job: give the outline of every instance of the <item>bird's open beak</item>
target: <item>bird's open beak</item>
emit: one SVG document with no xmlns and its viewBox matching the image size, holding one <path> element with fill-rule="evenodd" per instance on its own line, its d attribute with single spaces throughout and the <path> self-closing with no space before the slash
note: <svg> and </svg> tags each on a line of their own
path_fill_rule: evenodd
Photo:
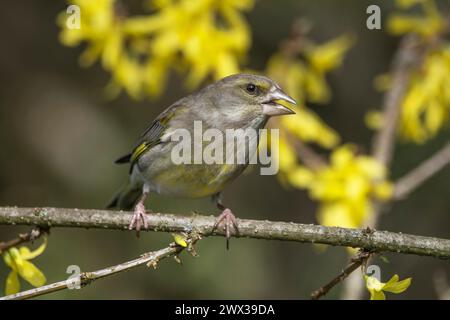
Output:
<svg viewBox="0 0 450 320">
<path fill-rule="evenodd" d="M 268 100 L 262 104 L 263 108 L 263 114 L 270 116 L 277 116 L 284 115 L 295 114 L 295 112 L 288 108 L 276 102 L 280 100 L 288 102 L 295 105 L 296 101 L 291 97 L 289 96 L 279 88 L 274 88 L 272 91 L 268 93 Z"/>
</svg>

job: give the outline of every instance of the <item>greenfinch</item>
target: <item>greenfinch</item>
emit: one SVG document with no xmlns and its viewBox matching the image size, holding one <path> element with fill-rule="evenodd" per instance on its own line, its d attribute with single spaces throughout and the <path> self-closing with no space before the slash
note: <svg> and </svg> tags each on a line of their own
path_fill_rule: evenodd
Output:
<svg viewBox="0 0 450 320">
<path fill-rule="evenodd" d="M 131 153 L 117 160 L 119 164 L 130 163 L 130 174 L 127 183 L 115 196 L 108 207 L 124 210 L 134 209 L 134 214 L 129 226 L 130 231 L 135 228 L 139 237 L 140 226 L 148 227 L 144 202 L 150 193 L 156 193 L 164 195 L 195 198 L 210 196 L 222 212 L 217 219 L 215 228 L 223 224 L 227 237 L 227 248 L 231 232 L 238 232 L 238 227 L 234 213 L 222 203 L 221 193 L 225 186 L 241 174 L 248 165 L 249 155 L 246 154 L 244 163 L 182 164 L 173 163 L 172 152 L 177 143 L 171 138 L 177 130 L 186 130 L 194 135 L 194 122 L 201 121 L 203 130 L 214 128 L 221 132 L 231 129 L 255 129 L 258 133 L 266 124 L 269 118 L 275 116 L 293 114 L 294 111 L 276 102 L 282 100 L 295 104 L 294 100 L 285 93 L 276 82 L 264 76 L 247 74 L 237 74 L 222 79 L 174 103 L 161 113 L 142 134 L 136 146 Z"/>
</svg>

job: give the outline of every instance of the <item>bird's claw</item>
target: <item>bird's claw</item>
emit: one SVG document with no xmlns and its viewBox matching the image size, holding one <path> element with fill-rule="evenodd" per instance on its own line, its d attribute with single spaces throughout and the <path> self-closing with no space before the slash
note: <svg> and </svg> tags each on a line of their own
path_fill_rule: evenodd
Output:
<svg viewBox="0 0 450 320">
<path fill-rule="evenodd" d="M 148 229 L 148 224 L 145 207 L 143 203 L 138 203 L 135 207 L 133 216 L 130 223 L 129 227 L 129 231 L 135 229 L 136 231 L 136 236 L 139 237 L 140 235 L 141 226 L 143 225 L 144 229 Z"/>
<path fill-rule="evenodd" d="M 226 241 L 227 251 L 229 248 L 229 240 L 231 237 L 231 229 L 233 229 L 233 233 L 235 234 L 239 232 L 238 227 L 237 220 L 235 216 L 230 209 L 226 208 L 227 209 L 224 209 L 221 215 L 219 215 L 213 228 L 213 231 L 217 229 L 222 222 L 224 222 L 223 229 L 225 230 L 226 234 Z"/>
</svg>

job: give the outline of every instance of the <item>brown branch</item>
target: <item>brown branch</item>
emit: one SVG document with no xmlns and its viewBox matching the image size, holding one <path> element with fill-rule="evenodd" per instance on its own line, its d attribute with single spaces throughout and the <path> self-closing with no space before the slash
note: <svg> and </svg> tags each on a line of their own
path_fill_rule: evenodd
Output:
<svg viewBox="0 0 450 320">
<path fill-rule="evenodd" d="M 320 169 L 326 166 L 328 162 L 323 156 L 319 154 L 305 143 L 299 139 L 295 139 L 289 131 L 285 130 L 284 129 L 283 134 L 286 134 L 288 140 L 294 147 L 296 151 L 297 155 L 305 165 L 311 169 L 315 170 Z"/>
<path fill-rule="evenodd" d="M 293 60 L 300 54 L 303 48 L 309 46 L 311 41 L 308 39 L 307 35 L 311 29 L 311 25 L 306 19 L 298 18 L 292 23 L 290 36 L 280 43 L 279 49 L 281 54 L 288 60 Z M 318 169 L 327 165 L 327 160 L 304 142 L 297 138 L 287 129 L 280 125 L 279 119 L 274 118 L 269 121 L 268 126 L 269 128 L 273 127 L 282 129 L 282 133 L 295 149 L 297 156 L 305 165 L 311 169 Z M 282 86 L 286 86 L 285 79 L 277 79 Z"/>
<path fill-rule="evenodd" d="M 141 255 L 139 258 L 116 265 L 95 271 L 82 273 L 76 278 L 61 281 L 29 290 L 6 296 L 0 298 L 0 300 L 18 300 L 27 299 L 67 289 L 75 290 L 78 285 L 80 289 L 94 281 L 136 268 L 143 265 L 150 267 L 156 268 L 160 260 L 170 257 L 177 257 L 185 248 L 172 243 L 171 245 L 163 249 Z M 193 244 L 201 238 L 195 235 L 191 238 L 189 238 L 189 245 L 187 249 L 195 254 L 193 250 Z"/>
<path fill-rule="evenodd" d="M 367 251 L 403 253 L 443 258 L 450 258 L 450 240 L 383 231 L 375 231 L 368 233 L 366 229 L 354 229 L 295 223 L 238 219 L 239 233 L 233 236 L 238 237 L 272 240 L 292 241 L 304 243 L 317 243 L 329 245 L 350 247 L 363 249 Z M 118 211 L 79 209 L 45 208 L 32 208 L 0 207 L 0 225 L 35 225 L 43 227 L 66 227 L 126 230 L 133 213 Z M 225 236 L 224 230 L 218 229 L 213 232 L 216 218 L 212 216 L 193 215 L 189 216 L 153 213 L 148 215 L 148 231 L 169 232 L 194 232 L 202 236 Z"/>
<path fill-rule="evenodd" d="M 310 41 L 307 36 L 310 31 L 312 27 L 311 23 L 306 20 L 301 18 L 296 18 L 292 24 L 289 37 L 281 42 L 279 46 L 280 51 L 288 60 L 293 59 L 299 54 L 300 54 L 304 46 L 310 45 Z"/>
<path fill-rule="evenodd" d="M 358 253 L 357 257 L 353 258 L 350 263 L 338 276 L 334 278 L 328 283 L 312 293 L 310 298 L 313 300 L 317 300 L 328 293 L 331 289 L 344 280 L 352 273 L 365 263 L 368 260 L 372 253 L 364 251 Z"/>
<path fill-rule="evenodd" d="M 46 233 L 48 233 L 48 229 L 38 227 L 31 230 L 30 232 L 22 234 L 19 234 L 18 237 L 8 241 L 2 242 L 0 242 L 0 255 L 4 252 L 11 248 L 19 245 L 23 243 L 31 241 L 31 242 L 37 239 L 41 236 Z"/>
<path fill-rule="evenodd" d="M 439 300 L 450 300 L 450 287 L 445 270 L 439 269 L 434 273 L 433 278 L 434 287 Z"/>
<path fill-rule="evenodd" d="M 394 58 L 391 75 L 392 75 L 392 86 L 384 97 L 383 104 L 383 117 L 384 125 L 382 129 L 375 135 L 373 143 L 373 155 L 383 165 L 387 166 L 391 163 L 396 137 L 397 125 L 403 100 L 409 85 L 410 79 L 412 74 L 421 63 L 423 59 L 424 49 L 420 44 L 416 36 L 411 35 L 404 38 L 400 44 L 400 47 Z"/>
<path fill-rule="evenodd" d="M 395 146 L 398 121 L 400 116 L 402 102 L 409 86 L 411 75 L 422 63 L 426 48 L 420 42 L 418 38 L 414 35 L 409 35 L 403 38 L 397 51 L 394 57 L 391 69 L 392 85 L 390 89 L 384 96 L 382 109 L 384 125 L 375 136 L 372 143 L 372 154 L 381 164 L 388 168 L 391 163 Z M 363 285 L 361 280 L 356 274 L 352 274 L 345 284 L 343 298 L 352 300 L 357 299 L 363 294 Z M 376 228 L 382 207 L 381 203 L 374 203 L 375 208 L 365 223 L 368 228 Z"/>
<path fill-rule="evenodd" d="M 432 156 L 417 167 L 401 178 L 396 182 L 395 186 L 394 199 L 399 200 L 406 198 L 407 196 L 419 187 L 425 182 L 449 164 L 450 164 L 450 141 L 444 147 Z"/>
<path fill-rule="evenodd" d="M 411 34 L 402 39 L 400 46 L 394 58 L 391 72 L 392 78 L 392 88 L 385 94 L 383 104 L 383 116 L 384 126 L 375 136 L 373 141 L 372 150 L 374 157 L 382 164 L 388 168 L 391 163 L 395 146 L 398 121 L 401 113 L 401 107 L 410 82 L 411 75 L 422 65 L 424 57 L 435 46 L 438 41 L 437 39 L 432 39 L 428 42 L 422 41 L 417 35 Z M 357 299 L 362 295 L 363 287 L 362 282 L 356 276 L 352 276 L 346 284 L 343 295 L 345 299 Z M 370 228 L 376 228 L 383 205 L 379 203 L 374 203 L 375 209 L 365 224 Z M 402 183 L 399 189 L 396 185 L 395 193 L 400 190 L 400 196 L 404 186 Z M 398 194 L 394 194 L 394 200 L 398 198 Z"/>
</svg>

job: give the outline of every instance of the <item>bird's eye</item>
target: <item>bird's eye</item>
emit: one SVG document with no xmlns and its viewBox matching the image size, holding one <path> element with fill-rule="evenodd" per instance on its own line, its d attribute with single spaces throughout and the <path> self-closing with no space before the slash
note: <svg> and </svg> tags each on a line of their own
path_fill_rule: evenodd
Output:
<svg viewBox="0 0 450 320">
<path fill-rule="evenodd" d="M 257 86 L 255 84 L 251 83 L 247 85 L 246 90 L 248 93 L 252 94 L 256 94 L 257 92 Z"/>
</svg>

